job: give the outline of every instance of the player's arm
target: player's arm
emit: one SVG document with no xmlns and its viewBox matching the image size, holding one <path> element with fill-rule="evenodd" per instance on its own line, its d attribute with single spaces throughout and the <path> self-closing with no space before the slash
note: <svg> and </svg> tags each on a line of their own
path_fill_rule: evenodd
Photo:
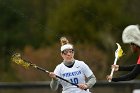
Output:
<svg viewBox="0 0 140 93">
<path fill-rule="evenodd" d="M 56 91 L 58 89 L 59 83 L 59 79 L 55 76 L 58 74 L 59 76 L 60 66 L 57 66 L 54 71 L 55 72 L 50 72 L 49 75 L 52 79 L 50 83 L 50 86 L 52 90 Z"/>
<path fill-rule="evenodd" d="M 118 72 L 119 71 L 132 71 L 137 64 L 132 64 L 134 65 L 123 66 L 119 66 Z"/>
<path fill-rule="evenodd" d="M 88 89 L 92 87 L 96 82 L 96 78 L 94 74 L 93 74 L 87 78 L 87 83 L 86 83 L 88 87 L 87 86 Z"/>
<path fill-rule="evenodd" d="M 96 77 L 95 76 L 87 64 L 83 63 L 83 71 L 85 75 L 87 78 L 87 83 L 86 81 L 87 88 L 91 88 L 96 82 Z"/>
<path fill-rule="evenodd" d="M 53 91 L 54 89 L 54 91 L 58 89 L 59 83 L 58 79 L 55 79 L 53 77 L 50 83 L 50 86 Z"/>
<path fill-rule="evenodd" d="M 56 90 L 58 89 L 59 82 L 57 77 L 56 79 L 56 74 L 55 76 L 54 72 L 50 72 L 49 75 L 52 79 L 50 83 L 50 85 L 51 89 L 55 91 Z"/>
<path fill-rule="evenodd" d="M 112 81 L 116 82 L 119 81 L 126 81 L 131 80 L 135 78 L 137 78 L 135 77 L 139 74 L 140 68 L 140 64 L 137 64 L 131 72 L 125 75 L 123 75 L 117 78 L 112 78 Z"/>
</svg>

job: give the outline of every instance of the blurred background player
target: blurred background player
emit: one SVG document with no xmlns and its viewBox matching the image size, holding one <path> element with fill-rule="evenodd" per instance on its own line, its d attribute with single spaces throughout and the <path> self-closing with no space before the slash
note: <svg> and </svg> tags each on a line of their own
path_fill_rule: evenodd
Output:
<svg viewBox="0 0 140 93">
<path fill-rule="evenodd" d="M 50 72 L 49 76 L 52 77 L 52 82 L 51 80 L 50 86 L 52 90 L 56 90 L 58 89 L 58 85 L 61 84 L 63 88 L 62 93 L 91 93 L 89 92 L 89 88 L 91 88 L 96 82 L 96 78 L 91 70 L 88 65 L 87 65 L 82 61 L 81 61 L 74 59 L 74 49 L 72 44 L 70 44 L 66 37 L 62 37 L 60 38 L 61 44 L 61 55 L 63 59 L 62 63 L 61 63 L 58 65 L 56 67 L 54 71 L 55 72 Z M 80 87 L 75 86 L 64 81 L 57 78 L 56 79 L 56 75 L 57 75 L 67 80 L 68 80 L 73 83 L 77 84 Z M 87 79 L 87 83 L 86 81 Z M 85 89 L 87 90 L 84 90 Z"/>
<path fill-rule="evenodd" d="M 116 72 L 117 71 L 130 71 L 130 72 L 117 78 L 113 78 L 110 76 L 108 74 L 107 79 L 108 80 L 110 80 L 115 82 L 120 81 L 126 81 L 131 80 L 137 77 L 140 73 L 140 30 L 138 25 L 131 25 L 127 27 L 126 27 L 123 32 L 122 35 L 122 37 L 123 43 L 127 43 L 130 44 L 131 49 L 133 53 L 137 53 L 138 55 L 138 59 L 136 64 L 131 64 L 133 65 L 126 66 L 112 65 L 112 68 L 114 68 Z"/>
</svg>

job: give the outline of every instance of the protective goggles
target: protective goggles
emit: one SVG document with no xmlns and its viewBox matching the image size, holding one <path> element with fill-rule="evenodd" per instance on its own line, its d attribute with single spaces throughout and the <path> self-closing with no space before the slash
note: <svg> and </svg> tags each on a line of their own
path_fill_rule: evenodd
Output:
<svg viewBox="0 0 140 93">
<path fill-rule="evenodd" d="M 68 50 L 64 50 L 63 49 L 62 54 L 67 55 L 67 53 L 74 53 L 74 50 L 72 49 L 66 49 Z"/>
</svg>

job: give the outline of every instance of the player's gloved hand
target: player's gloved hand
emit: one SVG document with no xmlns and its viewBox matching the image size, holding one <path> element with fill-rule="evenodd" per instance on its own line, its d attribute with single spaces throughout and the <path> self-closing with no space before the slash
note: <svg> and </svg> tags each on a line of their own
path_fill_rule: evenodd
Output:
<svg viewBox="0 0 140 93">
<path fill-rule="evenodd" d="M 79 88 L 83 90 L 88 89 L 88 85 L 86 84 L 78 84 Z"/>
</svg>

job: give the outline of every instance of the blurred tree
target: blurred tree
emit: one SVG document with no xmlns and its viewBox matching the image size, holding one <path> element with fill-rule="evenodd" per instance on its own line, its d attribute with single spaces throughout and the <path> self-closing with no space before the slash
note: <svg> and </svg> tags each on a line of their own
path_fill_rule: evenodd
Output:
<svg viewBox="0 0 140 93">
<path fill-rule="evenodd" d="M 44 37 L 45 23 L 46 15 L 42 12 L 46 12 L 45 8 L 46 1 L 44 0 L 44 2 L 39 2 L 41 1 L 35 0 L 34 2 L 28 1 L 30 2 L 15 0 L 0 0 L 0 13 L 1 11 L 0 20 L 0 33 L 1 31 L 0 37 L 1 37 L 0 41 L 1 49 L 0 47 L 1 52 L 0 54 L 1 62 L 3 62 L 0 66 L 1 72 L 7 72 L 11 73 L 10 70 L 11 72 L 10 60 L 9 60 L 12 53 L 22 50 L 26 45 L 31 45 L 37 48 L 41 46 L 44 46 L 44 43 L 46 43 Z"/>
</svg>

